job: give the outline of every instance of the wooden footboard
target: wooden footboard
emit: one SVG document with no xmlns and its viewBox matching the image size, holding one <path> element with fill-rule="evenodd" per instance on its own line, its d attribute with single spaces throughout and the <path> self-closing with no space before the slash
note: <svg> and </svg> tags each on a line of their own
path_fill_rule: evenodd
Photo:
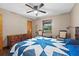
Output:
<svg viewBox="0 0 79 59">
<path fill-rule="evenodd" d="M 9 35 L 7 36 L 8 42 L 8 46 L 11 47 L 15 44 L 22 41 L 29 39 L 29 36 L 26 34 L 20 34 L 18 35 Z"/>
</svg>

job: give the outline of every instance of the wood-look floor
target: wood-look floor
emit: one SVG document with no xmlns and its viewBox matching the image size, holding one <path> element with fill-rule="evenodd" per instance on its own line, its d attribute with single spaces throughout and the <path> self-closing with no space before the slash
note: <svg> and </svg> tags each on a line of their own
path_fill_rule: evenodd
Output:
<svg viewBox="0 0 79 59">
<path fill-rule="evenodd" d="M 10 48 L 6 47 L 1 50 L 0 51 L 0 56 L 8 56 L 9 54 Z"/>
</svg>

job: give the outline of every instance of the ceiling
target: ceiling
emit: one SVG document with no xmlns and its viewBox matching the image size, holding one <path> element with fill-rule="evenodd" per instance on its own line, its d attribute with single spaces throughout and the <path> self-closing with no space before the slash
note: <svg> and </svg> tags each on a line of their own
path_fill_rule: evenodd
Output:
<svg viewBox="0 0 79 59">
<path fill-rule="evenodd" d="M 25 7 L 25 3 L 0 3 L 0 8 L 2 8 L 12 12 L 14 12 L 21 15 L 25 16 L 29 18 L 36 19 L 37 18 L 41 18 L 47 16 L 58 15 L 63 13 L 67 13 L 70 12 L 74 5 L 74 3 L 44 3 L 44 5 L 41 9 L 40 7 L 40 10 L 46 11 L 46 14 L 39 12 L 38 16 L 37 17 L 34 13 L 34 12 L 28 13 L 26 12 L 32 10 L 32 9 L 26 6 Z M 41 3 L 30 3 L 31 6 L 38 5 Z"/>
</svg>

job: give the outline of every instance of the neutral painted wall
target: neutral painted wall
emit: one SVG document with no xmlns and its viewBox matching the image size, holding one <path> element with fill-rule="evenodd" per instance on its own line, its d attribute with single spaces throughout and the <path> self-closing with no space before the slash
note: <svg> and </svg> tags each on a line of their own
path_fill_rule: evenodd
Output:
<svg viewBox="0 0 79 59">
<path fill-rule="evenodd" d="M 1 9 L 0 8 L 0 12 L 3 16 L 3 34 L 4 42 L 4 46 L 8 45 L 7 44 L 7 38 L 6 40 L 7 35 L 9 35 L 22 34 L 27 33 L 27 20 L 30 20 L 25 17 L 11 12 Z"/>
<path fill-rule="evenodd" d="M 72 38 L 75 38 L 75 27 L 79 27 L 79 4 L 75 4 L 75 5 L 71 12 L 71 26 L 72 26 L 71 30 Z"/>
<path fill-rule="evenodd" d="M 44 20 L 52 19 L 52 36 L 56 36 L 59 35 L 59 30 L 66 30 L 66 27 L 70 26 L 70 14 L 68 13 L 59 15 L 56 16 L 46 17 L 42 19 L 38 20 L 37 19 L 34 23 L 36 26 L 37 24 L 37 30 L 41 29 L 42 31 L 42 25 L 43 27 L 42 22 Z M 36 29 L 34 30 L 35 32 L 36 30 Z"/>
</svg>

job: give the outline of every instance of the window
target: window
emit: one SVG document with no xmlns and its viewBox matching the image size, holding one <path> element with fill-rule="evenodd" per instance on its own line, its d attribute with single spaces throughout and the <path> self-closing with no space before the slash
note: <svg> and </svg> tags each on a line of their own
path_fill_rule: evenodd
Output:
<svg viewBox="0 0 79 59">
<path fill-rule="evenodd" d="M 51 33 L 52 31 L 52 21 L 50 20 L 44 20 L 43 23 L 43 32 L 46 33 Z"/>
</svg>

